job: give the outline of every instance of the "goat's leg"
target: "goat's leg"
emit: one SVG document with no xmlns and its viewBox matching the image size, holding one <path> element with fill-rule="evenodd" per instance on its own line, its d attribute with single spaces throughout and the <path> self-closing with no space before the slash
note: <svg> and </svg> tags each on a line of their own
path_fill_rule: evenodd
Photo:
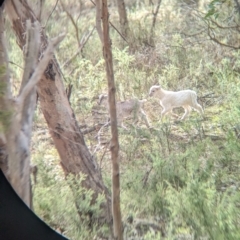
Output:
<svg viewBox="0 0 240 240">
<path fill-rule="evenodd" d="M 184 114 L 181 118 L 181 120 L 184 120 L 186 118 L 190 111 L 189 112 L 189 107 L 187 106 L 182 107 L 184 108 L 185 112 Z"/>
<path fill-rule="evenodd" d="M 127 128 L 125 125 L 124 127 L 123 120 L 122 118 L 118 118 L 118 124 L 117 125 L 121 127 L 126 130 L 127 130 Z"/>
<path fill-rule="evenodd" d="M 192 111 L 192 107 L 188 105 L 189 106 L 184 106 L 188 109 L 189 113 Z"/>
<path fill-rule="evenodd" d="M 145 113 L 142 109 L 140 109 L 140 113 L 141 117 L 144 121 L 147 127 L 150 128 L 150 126 L 149 122 Z"/>
<path fill-rule="evenodd" d="M 163 108 L 163 109 L 161 113 L 161 120 L 162 122 L 163 118 L 168 112 L 172 110 L 172 109 Z"/>
<path fill-rule="evenodd" d="M 195 109 L 202 115 L 204 114 L 204 113 L 203 109 L 201 105 L 197 103 L 195 103 L 193 107 Z"/>
<path fill-rule="evenodd" d="M 172 112 L 174 111 L 172 109 L 170 113 L 173 117 L 177 118 L 180 117 L 176 114 Z"/>
</svg>

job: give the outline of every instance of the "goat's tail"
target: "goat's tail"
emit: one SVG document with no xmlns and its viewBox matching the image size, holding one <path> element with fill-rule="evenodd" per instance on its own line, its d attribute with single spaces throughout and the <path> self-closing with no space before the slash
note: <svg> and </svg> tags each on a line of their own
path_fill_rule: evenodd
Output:
<svg viewBox="0 0 240 240">
<path fill-rule="evenodd" d="M 192 107 L 194 107 L 197 103 L 197 95 L 195 91 L 192 91 L 191 94 L 191 99 Z"/>
</svg>

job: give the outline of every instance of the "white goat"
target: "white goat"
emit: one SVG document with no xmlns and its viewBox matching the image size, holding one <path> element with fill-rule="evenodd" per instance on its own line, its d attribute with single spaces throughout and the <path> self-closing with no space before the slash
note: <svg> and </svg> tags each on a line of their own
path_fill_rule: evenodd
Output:
<svg viewBox="0 0 240 240">
<path fill-rule="evenodd" d="M 172 112 L 173 108 L 179 107 L 183 107 L 185 111 L 184 115 L 181 118 L 181 120 L 184 120 L 189 113 L 190 113 L 193 107 L 196 110 L 201 114 L 203 114 L 203 110 L 200 104 L 198 104 L 197 99 L 197 95 L 195 91 L 189 90 L 184 90 L 175 92 L 173 91 L 167 91 L 161 88 L 161 86 L 155 85 L 150 88 L 149 95 L 160 99 L 160 105 L 161 105 L 163 109 L 161 113 L 161 120 L 165 114 L 169 113 L 175 117 L 179 117 L 177 115 Z"/>
<path fill-rule="evenodd" d="M 149 127 L 150 127 L 147 117 L 143 109 L 142 110 L 143 103 L 147 101 L 146 99 L 141 100 L 135 99 L 125 100 L 127 101 L 116 102 L 117 118 L 118 122 L 118 126 L 119 125 L 126 129 L 126 128 L 123 124 L 123 119 L 127 117 L 131 116 L 134 118 L 134 122 L 137 122 L 139 117 L 139 116 L 144 119 L 144 121 L 148 128 Z M 108 95 L 102 94 L 99 97 L 99 99 L 98 104 L 101 105 L 105 106 L 108 110 L 109 111 L 108 99 Z"/>
</svg>

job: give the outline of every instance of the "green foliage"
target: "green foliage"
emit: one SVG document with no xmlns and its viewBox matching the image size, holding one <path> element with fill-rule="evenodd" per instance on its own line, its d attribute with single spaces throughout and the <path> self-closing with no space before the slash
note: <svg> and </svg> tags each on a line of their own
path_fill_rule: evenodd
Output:
<svg viewBox="0 0 240 240">
<path fill-rule="evenodd" d="M 84 188 L 79 187 L 84 178 L 83 176 L 77 179 L 72 176 L 69 176 L 66 181 L 61 170 L 57 164 L 57 156 L 55 151 L 44 149 L 44 144 L 40 144 L 38 147 L 38 153 L 32 156 L 32 161 L 38 166 L 37 185 L 33 185 L 34 201 L 34 209 L 37 215 L 41 217 L 48 224 L 55 229 L 61 228 L 67 236 L 71 236 L 71 239 L 78 239 L 80 235 L 82 239 L 86 239 L 93 238 L 96 232 L 106 233 L 108 229 L 103 226 L 102 229 L 92 229 L 92 232 L 88 228 L 88 218 L 80 219 L 76 210 L 76 204 L 78 207 L 78 211 L 86 214 L 90 212 L 95 216 L 99 215 L 100 204 L 103 202 L 104 196 L 99 195 L 96 204 L 91 204 L 92 195 L 92 191 L 89 191 Z"/>
<path fill-rule="evenodd" d="M 218 18 L 219 14 L 216 8 L 216 5 L 218 5 L 222 4 L 223 1 L 219 0 L 214 0 L 210 2 L 208 6 L 209 9 L 206 15 L 205 14 L 205 18 L 207 18 L 213 16 L 216 18 L 214 19 Z"/>
<path fill-rule="evenodd" d="M 133 223 L 127 225 L 126 239 L 240 239 L 239 223 L 240 153 L 239 137 L 240 133 L 240 83 L 239 78 L 240 68 L 239 51 L 226 49 L 208 40 L 207 32 L 199 34 L 205 23 L 212 18 L 222 24 L 237 20 L 236 14 L 230 15 L 234 5 L 229 1 L 211 1 L 208 9 L 207 2 L 203 2 L 201 19 L 196 17 L 201 11 L 181 7 L 178 0 L 162 2 L 157 19 L 154 37 L 155 48 L 149 44 L 150 32 L 152 20 L 152 8 L 143 3 L 136 3 L 135 8 L 131 6 L 132 1 L 127 5 L 130 27 L 129 45 L 125 43 L 114 29 L 110 29 L 112 45 L 117 100 L 124 100 L 130 98 L 147 98 L 149 87 L 154 84 L 161 84 L 164 88 L 172 90 L 191 89 L 198 91 L 199 100 L 205 111 L 204 120 L 194 111 L 185 122 L 174 121 L 166 117 L 161 123 L 160 118 L 161 109 L 157 100 L 148 98 L 148 102 L 144 106 L 147 115 L 151 122 L 152 130 L 148 129 L 141 123 L 137 126 L 127 121 L 128 130 L 119 128 L 121 180 L 121 207 L 124 225 L 131 216 Z M 101 229 L 94 228 L 91 232 L 87 227 L 88 218 L 80 222 L 75 203 L 77 203 L 80 212 L 100 214 L 100 205 L 104 196 L 99 196 L 97 203 L 91 206 L 92 191 L 77 187 L 85 177 L 77 179 L 70 176 L 66 180 L 59 164 L 59 157 L 51 144 L 37 135 L 38 130 L 47 130 L 40 109 L 35 118 L 32 158 L 39 168 L 38 182 L 34 187 L 34 208 L 36 213 L 54 228 L 63 227 L 65 235 L 72 239 L 93 239 L 97 232 L 106 233 L 105 226 Z M 93 124 L 92 109 L 99 94 L 107 92 L 105 65 L 102 55 L 101 43 L 95 31 L 85 45 L 82 51 L 67 65 L 61 68 L 65 83 L 74 85 L 70 101 L 80 125 L 85 124 L 90 128 Z M 51 16 L 46 27 L 49 36 L 54 36 L 62 31 L 63 25 L 68 30 L 68 34 L 57 50 L 56 55 L 61 66 L 75 54 L 78 48 L 75 29 L 65 13 L 57 9 Z M 109 153 L 104 149 L 97 152 L 95 156 L 99 163 L 106 187 L 111 190 L 111 165 Z M 92 29 L 95 19 L 95 11 L 89 11 L 85 14 L 80 15 L 77 26 L 80 36 Z M 21 66 L 22 58 L 13 36 L 9 34 L 9 52 L 10 60 Z M 153 220 L 162 227 L 162 231 L 150 227 L 145 231 L 139 230 L 134 224 L 135 219 Z M 214 25 L 216 36 L 223 33 L 222 41 L 234 43 L 238 41 L 239 36 L 233 32 L 226 34 L 223 29 L 219 29 Z M 84 136 L 90 150 L 95 149 L 97 131 Z M 21 79 L 22 70 L 14 65 L 11 65 L 14 86 L 18 87 L 18 79 Z M 79 17 L 76 2 L 69 0 L 67 5 L 75 20 Z M 118 28 L 118 18 L 115 8 L 111 8 L 110 21 Z M 48 2 L 42 19 L 47 19 L 54 3 Z M 178 115 L 182 115 L 182 109 L 175 110 Z M 0 112 L 4 120 L 9 117 Z"/>
</svg>

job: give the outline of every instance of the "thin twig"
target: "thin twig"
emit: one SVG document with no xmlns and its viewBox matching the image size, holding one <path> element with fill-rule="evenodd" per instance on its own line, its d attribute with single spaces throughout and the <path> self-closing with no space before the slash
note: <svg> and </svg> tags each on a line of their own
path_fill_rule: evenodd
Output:
<svg viewBox="0 0 240 240">
<path fill-rule="evenodd" d="M 240 14 L 240 5 L 238 1 L 239 0 L 235 0 L 235 2 L 237 6 L 236 7 L 239 14 Z"/>
<path fill-rule="evenodd" d="M 210 31 L 210 27 L 208 27 L 208 35 L 210 39 L 211 40 L 220 45 L 226 47 L 231 48 L 236 50 L 240 49 L 240 46 L 235 47 L 237 46 L 235 46 L 226 44 L 218 40 L 218 39 L 211 35 Z"/>
<path fill-rule="evenodd" d="M 155 11 L 153 10 L 152 9 L 153 19 L 151 30 L 151 39 L 153 35 L 153 31 L 155 27 L 157 15 L 158 15 L 159 10 L 162 0 L 158 0 L 157 6 Z"/>
<path fill-rule="evenodd" d="M 203 33 L 207 30 L 205 29 L 202 30 L 198 32 L 193 34 L 189 34 L 182 32 L 180 33 L 183 35 L 187 37 L 194 37 Z"/>
<path fill-rule="evenodd" d="M 95 124 L 97 125 L 88 128 L 84 130 L 81 130 L 82 134 L 84 134 L 84 135 L 95 131 L 99 129 L 99 127 L 100 127 L 104 124 Z"/>
<path fill-rule="evenodd" d="M 91 31 L 84 40 L 83 43 L 80 43 L 80 46 L 76 53 L 69 59 L 63 64 L 61 68 L 63 68 L 67 65 L 80 53 L 87 42 L 95 29 L 95 27 L 93 27 L 93 29 Z"/>
<path fill-rule="evenodd" d="M 68 11 L 65 6 L 62 2 L 63 1 L 60 1 L 61 5 L 63 8 L 63 9 L 66 13 L 73 25 L 75 29 L 77 41 L 78 43 L 78 47 L 81 47 L 80 39 L 79 34 L 78 27 L 76 23 L 73 18 L 73 17 Z"/>
<path fill-rule="evenodd" d="M 211 19 L 210 19 L 212 23 L 214 23 L 218 28 L 225 29 L 237 29 L 237 31 L 240 27 L 239 25 L 233 26 L 223 26 Z"/>
<path fill-rule="evenodd" d="M 143 187 L 145 187 L 147 183 L 149 176 L 153 168 L 153 165 L 146 173 L 142 180 L 143 182 Z"/>
<path fill-rule="evenodd" d="M 8 61 L 9 63 L 15 65 L 23 70 L 23 69 L 24 68 L 19 65 L 11 61 Z"/>
<path fill-rule="evenodd" d="M 55 10 L 57 6 L 59 0 L 57 0 L 54 7 L 51 12 L 47 19 L 45 24 L 43 28 L 45 28 L 51 16 Z"/>
<path fill-rule="evenodd" d="M 116 30 L 116 31 L 122 38 L 125 42 L 129 44 L 125 37 L 121 34 L 121 33 L 111 22 L 110 20 L 109 23 L 111 26 L 112 27 Z M 90 0 L 93 4 L 96 8 L 96 4 L 91 0 Z M 96 27 L 97 27 L 97 26 L 96 25 Z"/>
<path fill-rule="evenodd" d="M 123 39 L 125 42 L 129 44 L 127 40 L 126 39 L 116 27 L 109 21 L 109 23 L 117 32 Z"/>
<path fill-rule="evenodd" d="M 102 161 L 106 153 L 109 148 L 110 141 L 105 145 L 104 150 L 104 151 L 100 160 L 100 167 L 99 165 L 101 171 L 102 165 Z"/>
</svg>

